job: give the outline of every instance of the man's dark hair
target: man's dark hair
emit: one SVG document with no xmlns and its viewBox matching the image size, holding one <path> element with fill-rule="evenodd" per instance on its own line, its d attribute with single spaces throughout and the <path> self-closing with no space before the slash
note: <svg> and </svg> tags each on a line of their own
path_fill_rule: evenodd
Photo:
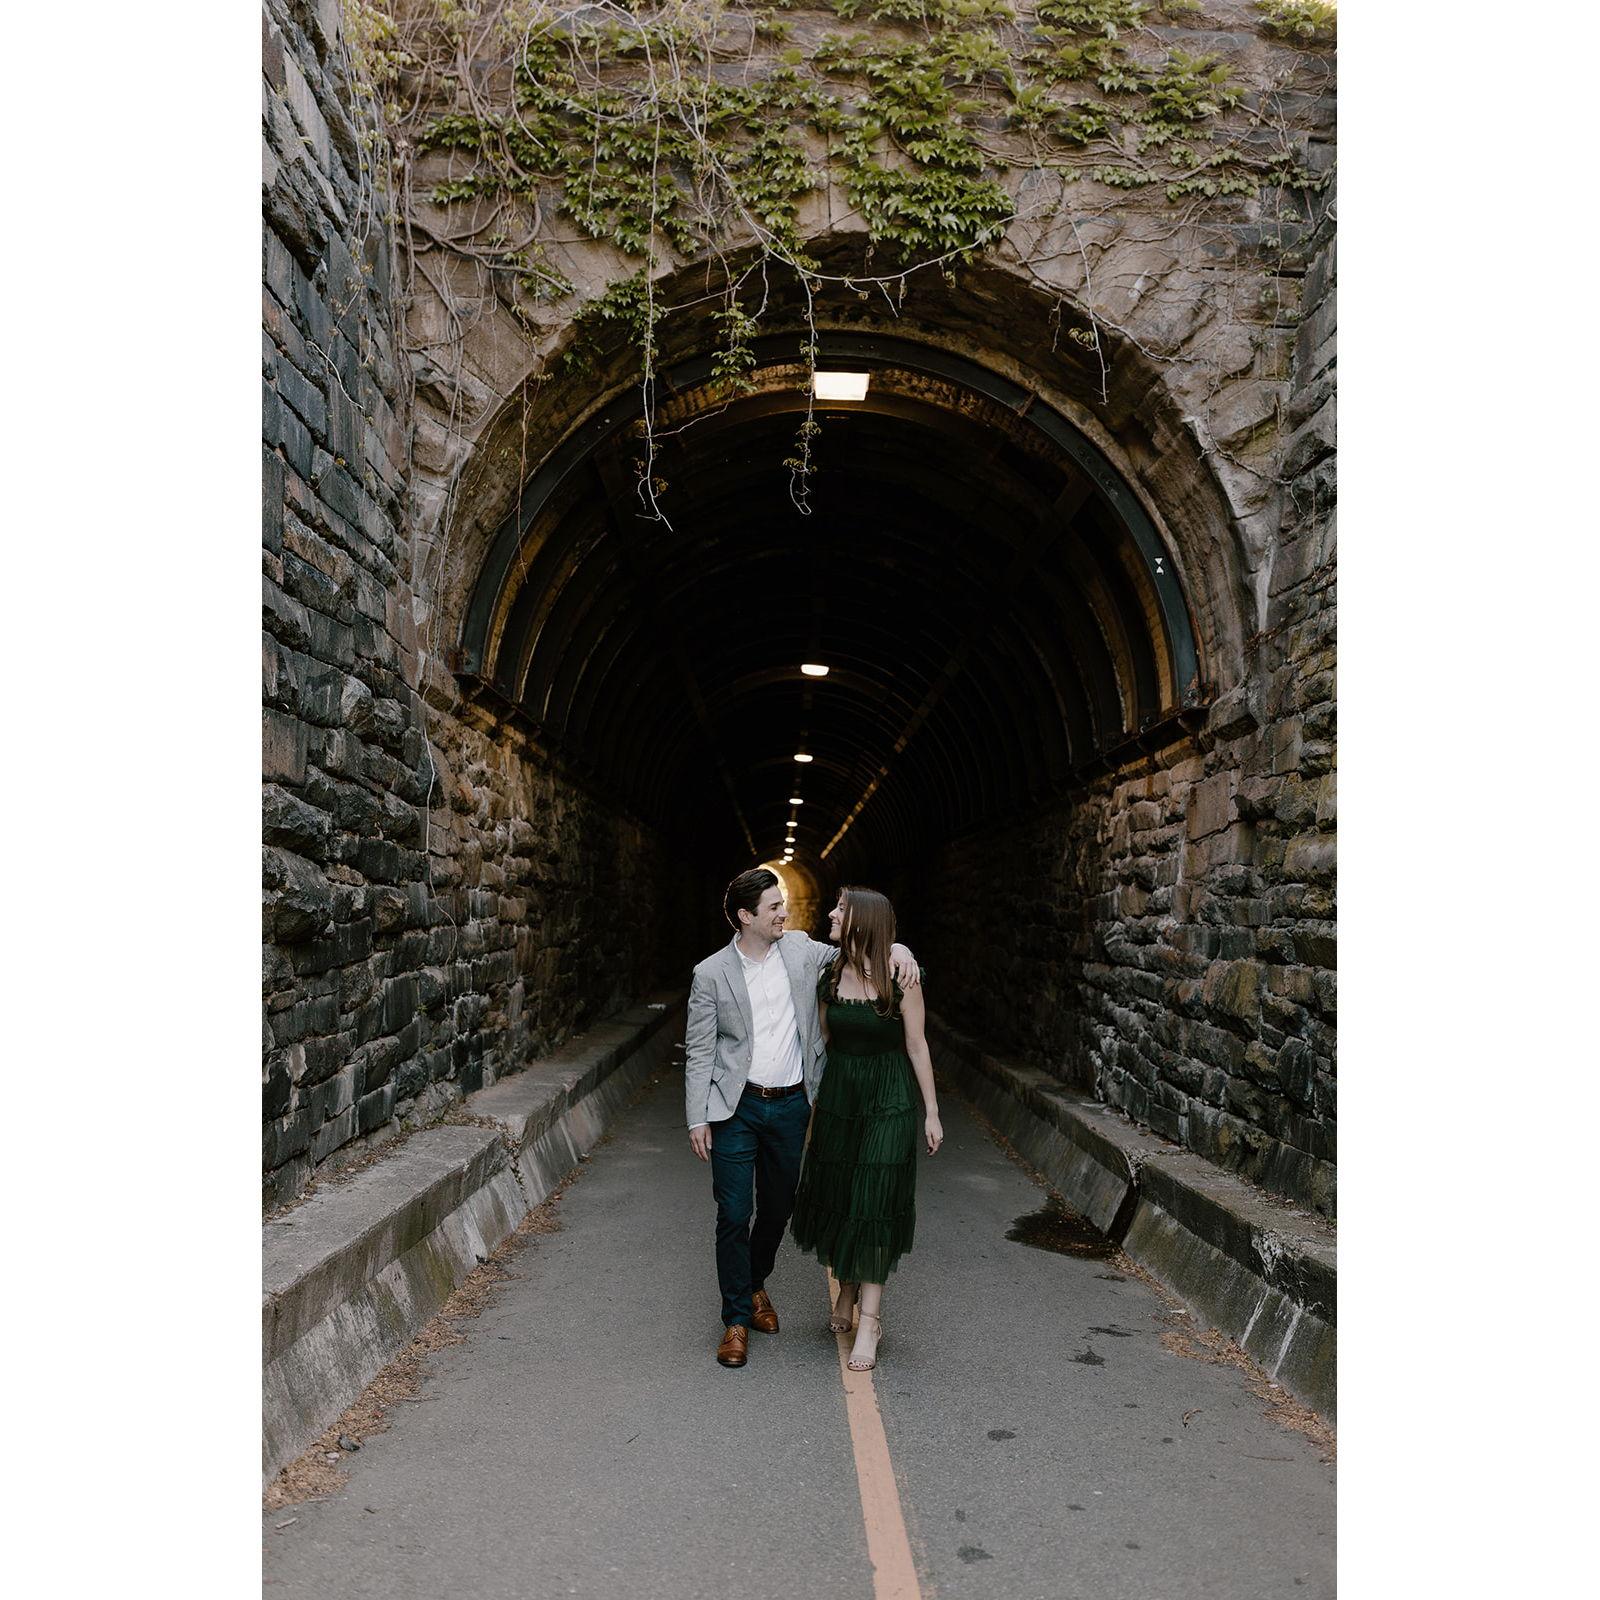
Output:
<svg viewBox="0 0 1600 1600">
<path fill-rule="evenodd" d="M 724 914 L 737 933 L 743 930 L 737 914 L 742 910 L 754 914 L 760 899 L 767 889 L 779 883 L 780 879 L 771 869 L 760 867 L 741 873 L 730 882 L 725 893 L 724 902 Z"/>
</svg>

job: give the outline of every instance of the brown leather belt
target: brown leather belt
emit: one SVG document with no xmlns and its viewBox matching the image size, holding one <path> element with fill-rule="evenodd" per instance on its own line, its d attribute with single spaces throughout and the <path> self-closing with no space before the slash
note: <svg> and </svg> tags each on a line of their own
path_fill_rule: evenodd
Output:
<svg viewBox="0 0 1600 1600">
<path fill-rule="evenodd" d="M 789 1086 L 773 1088 L 751 1084 L 747 1084 L 744 1092 L 754 1094 L 761 1098 L 770 1100 L 790 1096 L 803 1090 L 805 1084 L 801 1082 Z"/>
</svg>

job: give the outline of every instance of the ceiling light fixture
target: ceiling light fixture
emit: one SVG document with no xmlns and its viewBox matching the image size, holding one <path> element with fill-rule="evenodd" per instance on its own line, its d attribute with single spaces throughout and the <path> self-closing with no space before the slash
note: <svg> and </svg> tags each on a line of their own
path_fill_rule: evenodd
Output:
<svg viewBox="0 0 1600 1600">
<path fill-rule="evenodd" d="M 865 398 L 871 376 L 867 373 L 824 371 L 814 372 L 814 395 L 818 400 L 859 402 Z"/>
<path fill-rule="evenodd" d="M 794 755 L 793 759 L 798 763 L 806 764 L 812 762 L 814 758 L 811 754 L 803 752 L 799 752 Z"/>
<path fill-rule="evenodd" d="M 803 804 L 803 800 L 802 797 L 796 796 L 791 796 L 788 803 L 794 806 L 799 806 Z"/>
<path fill-rule="evenodd" d="M 800 669 L 804 675 L 820 678 L 828 675 L 830 669 L 827 665 L 815 663 L 803 663 Z"/>
</svg>

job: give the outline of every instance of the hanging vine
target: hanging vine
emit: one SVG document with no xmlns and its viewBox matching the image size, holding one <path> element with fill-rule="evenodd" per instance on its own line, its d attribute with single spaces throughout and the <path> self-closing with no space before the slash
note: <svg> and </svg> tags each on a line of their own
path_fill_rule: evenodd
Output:
<svg viewBox="0 0 1600 1600">
<path fill-rule="evenodd" d="M 721 344 L 711 374 L 728 397 L 748 390 L 772 270 L 794 276 L 808 325 L 795 354 L 815 367 L 817 292 L 838 283 L 900 303 L 914 273 L 953 272 L 1026 220 L 1065 210 L 1083 258 L 1084 293 L 1056 297 L 1068 337 L 1099 359 L 1104 392 L 1106 352 L 1079 218 L 1114 205 L 1169 217 L 1174 230 L 1253 202 L 1277 220 L 1266 234 L 1281 263 L 1329 179 L 1306 164 L 1304 133 L 1270 85 L 1240 81 L 1227 60 L 1180 47 L 1196 0 L 778 0 L 602 0 L 578 6 L 539 0 L 346 0 L 357 56 L 394 147 L 396 220 L 410 260 L 460 327 L 451 263 L 468 263 L 532 338 L 577 292 L 549 251 L 563 225 L 634 265 L 601 295 L 565 312 L 578 331 L 564 360 L 581 370 L 608 329 L 621 330 L 637 354 L 646 414 L 638 493 L 649 514 L 662 518 L 655 472 L 654 389 L 663 319 L 689 308 L 661 304 L 656 288 L 666 266 L 705 260 Z M 866 230 L 867 269 L 849 277 L 828 273 L 809 251 L 801 214 L 808 198 L 829 187 L 846 198 Z M 1314 0 L 1256 0 L 1256 27 L 1297 51 L 1327 49 L 1335 7 Z M 795 504 L 805 511 L 817 423 L 808 410 L 787 465 Z M 1017 173 L 1053 180 L 1023 205 Z"/>
</svg>

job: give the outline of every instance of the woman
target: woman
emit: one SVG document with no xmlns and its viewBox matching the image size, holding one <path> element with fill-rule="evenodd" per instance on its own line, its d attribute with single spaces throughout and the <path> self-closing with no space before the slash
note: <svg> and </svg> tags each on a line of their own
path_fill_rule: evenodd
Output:
<svg viewBox="0 0 1600 1600">
<path fill-rule="evenodd" d="M 842 950 L 818 982 L 822 1029 L 828 1048 L 791 1225 L 796 1242 L 832 1269 L 841 1286 L 829 1327 L 847 1333 L 859 1294 L 860 1320 L 848 1367 L 856 1372 L 873 1369 L 882 1332 L 881 1311 L 883 1283 L 913 1240 L 918 1109 L 915 1092 L 920 1090 L 923 1137 L 931 1156 L 944 1140 L 924 1027 L 924 1001 L 920 986 L 904 992 L 889 976 L 896 921 L 889 900 L 873 890 L 847 886 L 830 916 L 830 937 Z"/>
</svg>

